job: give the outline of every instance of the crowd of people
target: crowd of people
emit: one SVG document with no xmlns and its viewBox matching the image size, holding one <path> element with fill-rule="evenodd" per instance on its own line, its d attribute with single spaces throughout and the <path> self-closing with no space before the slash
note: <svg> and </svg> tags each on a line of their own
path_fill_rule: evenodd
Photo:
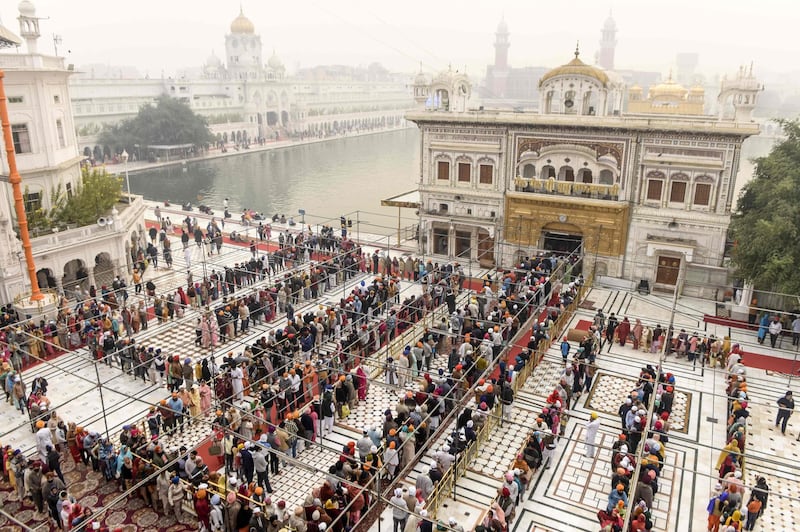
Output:
<svg viewBox="0 0 800 532">
<path fill-rule="evenodd" d="M 307 265 L 286 273 L 270 272 L 272 254 L 239 264 L 196 284 L 188 274 L 186 287 L 158 296 L 150 286 L 136 308 L 126 307 L 129 286 L 118 277 L 111 287 L 83 294 L 73 306 L 64 301 L 56 320 L 34 326 L 29 323 L 3 329 L 5 345 L 4 383 L 12 382 L 8 401 L 30 413 L 37 444 L 37 457 L 8 448 L 3 451 L 3 473 L 22 499 L 30 499 L 41 513 L 48 509 L 52 525 L 67 529 L 92 520 L 92 511 L 70 498 L 59 464 L 70 456 L 77 466 L 92 470 L 133 493 L 155 509 L 185 521 L 183 500 L 190 494 L 198 520 L 206 530 L 234 530 L 249 522 L 257 530 L 278 530 L 287 525 L 297 530 L 344 530 L 375 502 L 363 486 L 371 486 L 377 473 L 390 483 L 426 444 L 440 420 L 449 414 L 472 383 L 480 393 L 475 414 L 463 410 L 457 432 L 450 437 L 450 454 L 458 454 L 495 401 L 503 401 L 508 377 L 514 370 L 501 361 L 498 379 L 477 381 L 532 310 L 543 303 L 554 261 L 539 257 L 485 285 L 464 307 L 456 306 L 456 296 L 463 288 L 465 277 L 461 266 L 367 254 L 341 240 L 337 256 L 293 263 Z M 20 374 L 27 355 L 36 360 L 82 345 L 96 358 L 147 382 L 168 387 L 169 396 L 150 408 L 142 423 L 125 426 L 117 441 L 66 421 L 49 409 L 45 379 L 38 379 L 18 397 L 14 390 L 25 386 Z M 418 388 L 385 415 L 383 430 L 368 429 L 363 439 L 345 446 L 323 485 L 312 491 L 305 505 L 287 512 L 284 500 L 272 503 L 270 477 L 289 467 L 301 467 L 293 458 L 329 434 L 335 417 L 343 418 L 367 396 L 370 378 L 362 360 L 441 304 L 449 310 L 438 329 L 424 331 L 397 359 L 406 359 L 409 368 L 398 371 Z M 253 323 L 270 322 L 285 313 L 287 325 L 274 328 L 235 356 L 232 352 L 217 363 L 213 357 L 184 357 L 135 338 L 150 320 L 181 320 L 192 307 L 202 312 L 195 329 L 197 344 L 210 349 L 247 332 Z M 189 423 L 207 423 L 220 464 L 205 464 L 198 453 L 169 445 Z M 373 281 L 360 283 L 336 305 L 322 306 L 299 315 L 293 305 L 312 301 L 359 271 L 374 273 Z M 400 297 L 400 281 L 420 280 L 423 294 Z M 130 281 L 138 295 L 144 271 L 149 265 L 145 256 Z M 445 452 L 427 477 L 432 483 L 449 461 Z M 446 355 L 448 369 L 431 373 L 431 360 Z M 42 330 L 42 351 L 34 351 L 35 328 Z M 544 335 L 553 321 L 546 317 L 534 333 Z M 416 497 L 423 506 L 429 487 L 422 485 Z M 298 244 L 286 238 L 279 249 Z M 257 290 L 251 284 L 267 279 Z M 548 315 L 557 316 L 558 305 Z"/>
<path fill-rule="evenodd" d="M 756 476 L 755 485 L 745 486 L 747 421 L 751 414 L 747 381 L 747 370 L 738 344 L 734 344 L 727 350 L 723 351 L 726 374 L 727 415 L 725 444 L 719 454 L 716 466 L 719 481 L 716 485 L 707 506 L 708 516 L 708 530 L 714 532 L 727 531 L 753 530 L 758 520 L 766 509 L 770 490 L 764 476 Z M 792 392 L 788 391 L 784 396 L 778 399 L 779 410 L 774 425 L 785 431 L 787 418 L 793 408 Z"/>
</svg>

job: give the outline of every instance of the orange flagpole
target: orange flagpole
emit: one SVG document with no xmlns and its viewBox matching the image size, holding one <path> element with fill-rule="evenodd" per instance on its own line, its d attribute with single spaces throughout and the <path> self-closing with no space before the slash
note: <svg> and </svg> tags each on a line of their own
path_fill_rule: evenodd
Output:
<svg viewBox="0 0 800 532">
<path fill-rule="evenodd" d="M 15 153 L 8 112 L 4 83 L 5 73 L 0 69 L 0 121 L 2 121 L 2 127 L 9 170 L 9 181 L 12 186 L 15 209 L 27 266 L 28 274 L 31 285 L 31 301 L 42 301 L 44 297 L 40 290 L 37 279 L 28 228 L 27 216 L 25 211 L 21 186 L 21 177 L 18 172 L 16 162 Z"/>
</svg>

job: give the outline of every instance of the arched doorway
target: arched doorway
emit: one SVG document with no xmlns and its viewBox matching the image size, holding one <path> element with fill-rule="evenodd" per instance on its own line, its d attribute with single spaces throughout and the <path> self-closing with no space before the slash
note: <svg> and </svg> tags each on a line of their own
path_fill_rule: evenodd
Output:
<svg viewBox="0 0 800 532">
<path fill-rule="evenodd" d="M 591 169 L 584 168 L 579 171 L 579 181 L 586 184 L 590 184 L 593 183 L 593 177 Z"/>
<path fill-rule="evenodd" d="M 541 179 L 544 179 L 555 178 L 556 176 L 555 168 L 553 166 L 549 165 L 544 165 L 546 166 L 542 167 L 541 174 Z"/>
<path fill-rule="evenodd" d="M 268 112 L 267 113 L 267 125 L 270 126 L 274 126 L 277 124 L 278 120 L 278 113 L 274 111 L 270 111 Z"/>
<path fill-rule="evenodd" d="M 612 170 L 605 169 L 600 171 L 599 176 L 599 184 L 604 185 L 613 185 L 614 181 L 614 176 Z"/>
<path fill-rule="evenodd" d="M 282 125 L 286 126 L 289 122 L 289 113 L 286 111 L 282 111 L 281 114 L 281 121 Z"/>
<path fill-rule="evenodd" d="M 94 269 L 94 275 L 96 283 L 100 286 L 109 285 L 113 282 L 114 274 L 114 265 L 110 255 L 108 252 L 103 252 L 95 256 L 94 261 L 95 264 Z"/>
<path fill-rule="evenodd" d="M 53 288 L 53 289 L 57 287 L 56 280 L 52 270 L 49 268 L 42 268 L 36 272 L 37 280 L 40 287 L 45 288 Z"/>
<path fill-rule="evenodd" d="M 88 289 L 88 270 L 82 259 L 72 259 L 64 265 L 62 280 L 62 285 L 67 289 L 71 289 L 77 286 L 84 289 Z"/>
<path fill-rule="evenodd" d="M 568 255 L 577 251 L 579 253 L 582 251 L 583 237 L 581 228 L 571 224 L 558 222 L 545 225 L 542 229 L 541 235 L 542 241 L 541 247 L 548 251 L 554 252 L 560 255 Z"/>
<path fill-rule="evenodd" d="M 529 163 L 523 166 L 522 177 L 525 178 L 535 178 L 536 176 L 536 170 L 534 165 Z"/>
<path fill-rule="evenodd" d="M 560 168 L 558 175 L 558 180 L 562 181 L 575 182 L 574 170 L 571 166 L 565 165 Z"/>
</svg>

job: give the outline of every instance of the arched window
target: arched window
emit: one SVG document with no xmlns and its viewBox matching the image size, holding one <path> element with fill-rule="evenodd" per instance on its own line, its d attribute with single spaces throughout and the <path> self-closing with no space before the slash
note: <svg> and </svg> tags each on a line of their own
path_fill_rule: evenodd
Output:
<svg viewBox="0 0 800 532">
<path fill-rule="evenodd" d="M 564 98 L 564 113 L 573 114 L 577 112 L 576 105 L 576 100 L 575 102 L 576 95 L 575 91 L 571 90 L 566 91 Z"/>
<path fill-rule="evenodd" d="M 670 183 L 670 188 L 669 203 L 685 203 L 689 177 L 685 174 L 677 173 L 671 176 Z"/>
<path fill-rule="evenodd" d="M 546 165 L 542 167 L 541 174 L 541 179 L 544 179 L 555 178 L 556 176 L 555 168 L 550 165 Z"/>
<path fill-rule="evenodd" d="M 558 178 L 559 181 L 567 181 L 574 182 L 575 180 L 574 169 L 570 166 L 565 165 L 559 169 Z"/>
<path fill-rule="evenodd" d="M 706 175 L 695 177 L 693 200 L 692 202 L 694 206 L 703 207 L 711 207 L 711 195 L 714 181 L 712 177 Z"/>
<path fill-rule="evenodd" d="M 523 168 L 522 177 L 527 178 L 535 178 L 536 176 L 536 170 L 534 165 L 529 163 L 523 166 Z"/>
<path fill-rule="evenodd" d="M 612 170 L 605 169 L 600 171 L 599 176 L 599 184 L 604 185 L 613 185 L 614 181 L 614 176 Z"/>
<path fill-rule="evenodd" d="M 593 175 L 591 170 L 587 168 L 579 169 L 578 177 L 580 182 L 584 183 L 589 184 L 593 183 Z"/>
<path fill-rule="evenodd" d="M 664 181 L 666 176 L 662 172 L 652 171 L 647 174 L 647 191 L 646 200 L 653 201 L 661 201 L 662 199 Z"/>
</svg>

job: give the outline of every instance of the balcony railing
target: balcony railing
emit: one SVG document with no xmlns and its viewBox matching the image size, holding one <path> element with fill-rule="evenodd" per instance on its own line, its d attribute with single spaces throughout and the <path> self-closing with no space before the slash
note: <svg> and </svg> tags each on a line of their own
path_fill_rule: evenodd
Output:
<svg viewBox="0 0 800 532">
<path fill-rule="evenodd" d="M 615 184 L 611 185 L 606 185 L 568 181 L 558 181 L 553 178 L 547 179 L 523 178 L 517 177 L 514 182 L 516 192 L 522 192 L 568 196 L 615 201 L 619 199 L 619 185 Z"/>
</svg>

